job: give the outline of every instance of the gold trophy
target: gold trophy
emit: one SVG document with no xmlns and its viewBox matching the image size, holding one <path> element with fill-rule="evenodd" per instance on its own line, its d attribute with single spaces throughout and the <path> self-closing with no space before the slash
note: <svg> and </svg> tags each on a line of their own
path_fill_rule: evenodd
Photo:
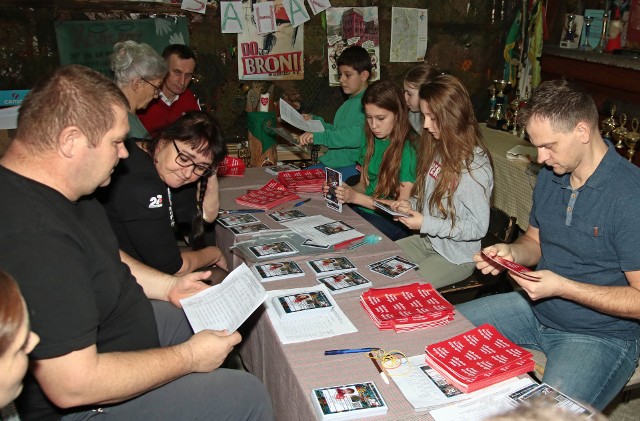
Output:
<svg viewBox="0 0 640 421">
<path fill-rule="evenodd" d="M 494 85 L 496 89 L 497 95 L 497 103 L 504 102 L 504 91 L 508 83 L 507 81 L 503 80 L 494 80 Z"/>
<path fill-rule="evenodd" d="M 615 146 L 617 152 L 624 157 L 626 157 L 627 148 L 625 144 L 625 138 L 628 131 L 625 126 L 627 121 L 627 116 L 623 113 L 621 116 L 621 120 L 620 126 L 616 127 L 612 132 L 612 135 L 615 141 L 616 141 Z"/>
<path fill-rule="evenodd" d="M 602 133 L 604 138 L 611 139 L 611 133 L 616 127 L 616 121 L 614 116 L 616 111 L 616 107 L 614 104 L 611 108 L 611 116 L 601 122 L 602 129 L 603 133 Z"/>
<path fill-rule="evenodd" d="M 511 133 L 516 136 L 518 136 L 518 112 L 520 107 L 521 101 L 519 98 L 515 98 L 510 104 L 513 111 L 511 120 L 512 122 L 512 128 Z"/>
<path fill-rule="evenodd" d="M 625 143 L 628 148 L 627 154 L 627 158 L 631 163 L 634 157 L 636 144 L 640 138 L 640 134 L 637 130 L 639 125 L 638 118 L 633 118 L 631 125 L 631 131 L 626 134 L 625 139 Z"/>
</svg>

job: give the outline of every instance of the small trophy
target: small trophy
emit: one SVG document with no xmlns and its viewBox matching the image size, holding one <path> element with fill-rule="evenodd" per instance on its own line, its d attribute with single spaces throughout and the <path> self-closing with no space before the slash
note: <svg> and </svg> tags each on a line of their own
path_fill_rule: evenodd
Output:
<svg viewBox="0 0 640 421">
<path fill-rule="evenodd" d="M 614 117 L 616 111 L 616 107 L 614 104 L 611 108 L 611 116 L 601 122 L 602 129 L 603 133 L 602 134 L 605 139 L 611 140 L 611 133 L 616 127 L 616 121 Z"/>
<path fill-rule="evenodd" d="M 496 89 L 494 85 L 489 86 L 489 91 L 491 95 L 489 102 L 490 104 L 490 117 L 494 116 L 497 99 L 496 98 Z"/>
<path fill-rule="evenodd" d="M 595 47 L 594 51 L 597 52 L 602 53 L 605 49 L 608 39 L 608 33 L 609 11 L 606 11 L 603 17 L 602 29 L 598 45 Z"/>
<path fill-rule="evenodd" d="M 631 131 L 626 134 L 625 139 L 625 143 L 628 148 L 627 155 L 627 159 L 631 162 L 633 161 L 635 152 L 635 148 L 637 143 L 640 138 L 640 134 L 637 130 L 639 125 L 637 117 L 632 119 L 631 126 Z"/>
<path fill-rule="evenodd" d="M 520 103 L 521 103 L 519 98 L 515 98 L 510 104 L 513 111 L 512 116 L 512 126 L 511 133 L 516 136 L 518 136 L 518 112 L 520 107 Z"/>
<path fill-rule="evenodd" d="M 590 16 L 586 16 L 584 17 L 585 25 L 584 40 L 581 46 L 580 47 L 581 50 L 584 50 L 589 51 L 593 49 L 593 46 L 591 46 L 589 38 L 590 36 L 591 25 L 594 19 L 594 18 Z"/>
<path fill-rule="evenodd" d="M 242 159 L 244 163 L 248 166 L 249 164 L 250 159 L 251 155 L 249 146 L 247 141 L 242 141 L 239 146 L 237 153 L 238 154 L 238 158 Z"/>
<path fill-rule="evenodd" d="M 612 136 L 616 142 L 615 146 L 616 150 L 621 156 L 626 157 L 627 151 L 627 147 L 625 143 L 625 138 L 628 132 L 628 131 L 625 127 L 627 120 L 627 116 L 623 113 L 620 120 L 621 121 L 620 126 L 616 127 L 612 132 Z"/>
<path fill-rule="evenodd" d="M 502 130 L 502 127 L 506 124 L 505 113 L 505 96 L 504 91 L 508 84 L 508 82 L 504 80 L 497 80 L 497 79 L 493 81 L 493 90 L 494 88 L 496 93 L 495 98 L 495 106 L 487 122 L 487 126 L 496 129 Z M 490 91 L 493 92 L 493 91 L 490 87 Z M 492 99 L 493 101 L 493 94 Z"/>
<path fill-rule="evenodd" d="M 577 38 L 579 39 L 576 32 L 577 28 L 576 15 L 572 14 L 568 14 L 566 17 L 566 20 L 563 33 L 563 38 L 560 43 L 560 47 L 565 48 L 577 48 L 578 46 Z"/>
</svg>

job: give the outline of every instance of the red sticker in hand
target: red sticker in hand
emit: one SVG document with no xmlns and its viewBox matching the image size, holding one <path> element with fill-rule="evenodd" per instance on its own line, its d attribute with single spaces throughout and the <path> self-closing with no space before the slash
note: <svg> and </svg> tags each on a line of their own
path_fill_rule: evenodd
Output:
<svg viewBox="0 0 640 421">
<path fill-rule="evenodd" d="M 530 269 L 517 263 L 510 261 L 498 256 L 492 257 L 487 254 L 483 251 L 482 253 L 485 257 L 503 267 L 510 271 L 518 273 L 521 276 L 529 280 L 535 281 L 539 281 L 539 278 L 532 275 L 526 274 L 531 271 Z"/>
</svg>

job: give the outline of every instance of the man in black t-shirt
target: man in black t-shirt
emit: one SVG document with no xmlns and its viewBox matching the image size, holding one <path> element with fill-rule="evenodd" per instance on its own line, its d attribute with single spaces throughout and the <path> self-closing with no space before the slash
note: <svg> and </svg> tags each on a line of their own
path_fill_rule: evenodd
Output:
<svg viewBox="0 0 640 421">
<path fill-rule="evenodd" d="M 40 335 L 41 341 L 31 355 L 31 377 L 25 380 L 25 388 L 17 403 L 21 419 L 76 419 L 89 417 L 93 411 L 103 412 L 115 419 L 143 419 L 164 420 L 187 419 L 272 419 L 271 405 L 264 387 L 256 378 L 245 372 L 218 368 L 230 351 L 242 340 L 237 332 L 203 331 L 193 335 L 183 312 L 178 308 L 179 300 L 207 287 L 202 281 L 208 277 L 208 271 L 177 277 L 164 274 L 129 259 L 122 263 L 117 242 L 101 205 L 93 199 L 85 198 L 99 186 L 107 185 L 118 161 L 129 156 L 122 142 L 129 129 L 127 121 L 128 101 L 113 83 L 98 73 L 83 66 L 73 65 L 60 68 L 33 88 L 21 105 L 16 136 L 0 163 L 0 266 L 18 281 L 28 306 L 33 331 Z"/>
</svg>

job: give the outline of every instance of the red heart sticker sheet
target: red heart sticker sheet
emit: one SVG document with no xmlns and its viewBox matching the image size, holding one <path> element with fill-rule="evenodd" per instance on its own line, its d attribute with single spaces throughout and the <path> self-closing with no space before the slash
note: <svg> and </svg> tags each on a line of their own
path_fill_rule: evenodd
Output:
<svg viewBox="0 0 640 421">
<path fill-rule="evenodd" d="M 506 260 L 498 256 L 492 257 L 484 252 L 481 253 L 488 259 L 494 262 L 508 270 L 517 273 L 521 276 L 529 280 L 535 281 L 539 281 L 539 278 L 527 273 L 532 271 L 526 267 L 514 262 Z"/>
</svg>

